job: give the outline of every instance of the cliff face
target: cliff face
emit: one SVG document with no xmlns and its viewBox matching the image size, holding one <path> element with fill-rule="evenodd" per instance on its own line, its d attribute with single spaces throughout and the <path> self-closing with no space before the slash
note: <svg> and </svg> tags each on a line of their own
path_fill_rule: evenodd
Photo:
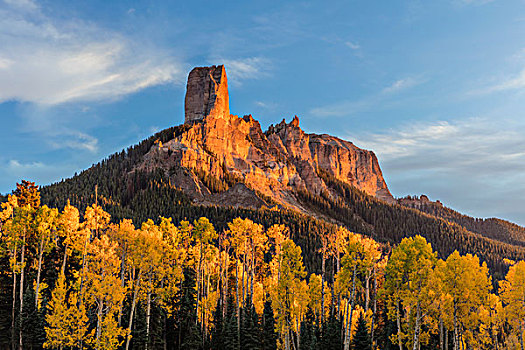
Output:
<svg viewBox="0 0 525 350">
<path fill-rule="evenodd" d="M 384 180 L 376 157 L 373 152 L 361 149 L 349 142 L 327 135 L 306 134 L 299 126 L 299 120 L 296 116 L 289 124 L 283 121 L 263 132 L 259 123 L 250 115 L 240 118 L 229 113 L 229 105 L 226 73 L 223 65 L 193 69 L 189 76 L 185 104 L 185 122 L 187 130 L 167 143 L 154 146 L 144 158 L 140 168 L 144 169 L 163 168 L 170 176 L 172 184 L 183 189 L 198 202 L 227 205 L 256 207 L 264 204 L 254 190 L 283 205 L 304 211 L 294 194 L 296 190 L 310 191 L 317 194 L 327 189 L 318 172 L 323 171 L 382 200 L 393 203 L 393 199 Z M 205 183 L 204 177 L 218 180 L 233 179 L 245 183 L 244 187 L 234 186 L 223 193 L 212 193 Z"/>
<path fill-rule="evenodd" d="M 219 118 L 225 116 L 229 116 L 229 101 L 227 79 L 225 70 L 223 65 L 217 66 L 193 68 L 188 77 L 186 98 L 185 99 L 185 123 L 202 121 L 205 117 L 210 115 Z"/>
</svg>

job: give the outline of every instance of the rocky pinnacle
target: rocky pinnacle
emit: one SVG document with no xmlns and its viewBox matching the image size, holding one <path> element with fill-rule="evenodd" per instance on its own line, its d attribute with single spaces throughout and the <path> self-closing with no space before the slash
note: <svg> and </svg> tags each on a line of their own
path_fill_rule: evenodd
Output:
<svg viewBox="0 0 525 350">
<path fill-rule="evenodd" d="M 187 89 L 185 100 L 185 123 L 192 123 L 200 121 L 209 116 L 220 118 L 229 117 L 230 113 L 229 108 L 229 100 L 227 78 L 225 69 L 222 65 L 207 67 L 197 67 L 192 70 L 188 76 Z"/>
</svg>

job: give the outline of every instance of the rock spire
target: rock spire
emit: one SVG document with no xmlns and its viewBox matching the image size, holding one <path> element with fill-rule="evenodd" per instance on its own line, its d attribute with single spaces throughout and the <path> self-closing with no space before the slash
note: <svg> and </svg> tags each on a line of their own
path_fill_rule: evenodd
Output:
<svg viewBox="0 0 525 350">
<path fill-rule="evenodd" d="M 229 117 L 230 113 L 229 108 L 229 100 L 227 78 L 225 69 L 223 65 L 204 67 L 197 67 L 192 70 L 188 76 L 187 89 L 185 99 L 185 124 L 202 121 L 206 116 L 211 116 L 220 118 Z"/>
</svg>

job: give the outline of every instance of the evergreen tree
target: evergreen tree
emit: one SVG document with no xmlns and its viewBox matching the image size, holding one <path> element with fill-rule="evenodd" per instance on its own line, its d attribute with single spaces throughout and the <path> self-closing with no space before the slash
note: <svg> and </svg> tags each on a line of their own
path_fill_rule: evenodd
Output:
<svg viewBox="0 0 525 350">
<path fill-rule="evenodd" d="M 177 299 L 178 301 L 178 311 L 176 327 L 178 332 L 178 342 L 180 350 L 201 349 L 202 347 L 200 327 L 195 323 L 196 315 L 196 309 L 195 270 L 191 267 L 184 267 L 184 277 L 180 291 Z"/>
<path fill-rule="evenodd" d="M 371 343 L 370 335 L 362 312 L 359 317 L 356 330 L 351 342 L 351 349 L 356 350 L 372 350 Z"/>
<path fill-rule="evenodd" d="M 224 333 L 225 329 L 225 324 L 223 314 L 223 310 L 221 300 L 221 298 L 218 298 L 217 305 L 214 314 L 214 327 L 212 332 L 211 341 L 211 348 L 214 350 L 225 350 L 224 345 L 225 337 Z"/>
<path fill-rule="evenodd" d="M 243 318 L 241 326 L 241 349 L 246 350 L 254 350 L 260 348 L 260 330 L 258 322 L 258 317 L 254 307 L 250 300 L 246 308 L 243 313 Z"/>
<path fill-rule="evenodd" d="M 235 306 L 233 302 L 228 302 L 228 311 L 226 317 L 226 321 L 224 329 L 224 337 L 223 350 L 239 350 L 240 346 L 238 341 L 237 324 L 237 318 L 235 310 Z"/>
<path fill-rule="evenodd" d="M 275 330 L 275 321 L 274 314 L 269 296 L 268 295 L 264 305 L 262 321 L 262 333 L 261 350 L 277 350 L 277 340 L 278 336 Z"/>
<path fill-rule="evenodd" d="M 320 348 L 324 350 L 341 350 L 343 345 L 341 335 L 342 323 L 332 314 L 328 320 L 326 320 L 322 327 L 322 335 L 321 337 Z"/>
<path fill-rule="evenodd" d="M 300 339 L 300 345 L 299 350 L 318 350 L 318 342 L 316 329 L 315 318 L 311 309 L 308 309 L 305 319 L 301 322 Z"/>
<path fill-rule="evenodd" d="M 35 293 L 33 289 L 28 289 L 27 293 L 24 296 L 26 307 L 23 312 L 22 317 L 23 321 L 22 323 L 24 328 L 25 346 L 29 348 L 41 348 L 44 343 L 46 335 L 44 329 L 45 321 L 43 311 L 46 309 L 38 309 L 33 302 Z"/>
</svg>

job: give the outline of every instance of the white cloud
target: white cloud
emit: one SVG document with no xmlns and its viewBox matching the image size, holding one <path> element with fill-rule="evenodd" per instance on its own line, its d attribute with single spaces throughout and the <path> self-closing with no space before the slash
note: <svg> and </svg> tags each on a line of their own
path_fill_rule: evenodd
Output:
<svg viewBox="0 0 525 350">
<path fill-rule="evenodd" d="M 28 169 L 36 169 L 43 168 L 46 166 L 41 162 L 21 163 L 20 161 L 11 159 L 13 160 L 8 161 L 7 167 L 9 170 L 17 172 L 22 171 L 24 171 Z"/>
<path fill-rule="evenodd" d="M 46 164 L 38 161 L 36 162 L 26 162 L 16 159 L 11 159 L 5 162 L 0 162 L 0 184 L 5 188 L 15 188 L 15 183 L 23 179 L 33 181 L 37 181 L 37 185 L 44 185 L 54 182 L 72 174 L 71 169 L 75 169 L 79 167 L 71 164 Z M 12 179 L 13 183 L 8 182 L 7 178 Z"/>
<path fill-rule="evenodd" d="M 373 133 L 357 134 L 350 134 L 346 136 L 360 147 L 373 150 L 378 158 L 390 188 L 396 196 L 425 193 L 464 213 L 485 217 L 500 216 L 525 224 L 525 210 L 521 204 L 525 191 L 525 123 L 508 120 L 483 118 L 470 118 L 459 120 L 408 123 L 400 127 Z"/>
<path fill-rule="evenodd" d="M 255 101 L 254 104 L 258 107 L 263 109 L 272 110 L 276 109 L 278 105 L 277 104 L 273 102 Z"/>
<path fill-rule="evenodd" d="M 358 43 L 350 42 L 352 41 L 347 41 L 346 40 L 345 45 L 348 47 L 353 50 L 358 50 L 360 49 L 360 45 Z"/>
<path fill-rule="evenodd" d="M 363 98 L 359 100 L 345 100 L 333 104 L 317 107 L 310 110 L 310 112 L 313 116 L 322 117 L 334 117 L 347 116 L 364 111 L 392 97 L 391 95 L 395 94 L 421 84 L 423 82 L 420 78 L 407 77 L 395 81 L 395 82 L 376 93 Z"/>
<path fill-rule="evenodd" d="M 509 121 L 507 128 L 502 128 L 503 120 L 496 121 L 482 118 L 472 118 L 464 120 L 454 121 L 414 122 L 397 129 L 387 130 L 383 132 L 358 135 L 352 135 L 352 139 L 358 143 L 377 152 L 381 159 L 390 162 L 404 161 L 395 166 L 400 166 L 405 161 L 422 169 L 438 168 L 447 169 L 457 169 L 465 167 L 469 171 L 473 171 L 473 165 L 482 168 L 492 167 L 496 170 L 504 171 L 515 165 L 516 159 L 524 163 L 518 168 L 525 168 L 525 125 L 516 125 Z"/>
<path fill-rule="evenodd" d="M 11 100 L 36 103 L 43 105 L 54 105 L 70 101 L 88 101 L 112 99 L 152 86 L 177 81 L 182 77 L 182 71 L 178 63 L 173 61 L 168 54 L 144 43 L 137 43 L 119 34 L 76 19 L 59 20 L 48 17 L 42 12 L 37 4 L 29 0 L 9 0 L 0 5 L 0 42 L 2 42 L 2 51 L 0 55 L 0 102 Z"/>
<path fill-rule="evenodd" d="M 272 68 L 270 60 L 263 57 L 248 57 L 250 58 L 236 59 L 217 59 L 212 61 L 224 64 L 227 72 L 228 80 L 233 82 L 235 84 L 241 85 L 243 80 L 261 79 L 259 78 L 267 77 Z"/>
<path fill-rule="evenodd" d="M 520 90 L 525 88 L 525 68 L 519 74 L 513 77 L 507 79 L 492 86 L 486 88 L 482 90 L 478 91 L 478 93 L 489 93 L 505 91 L 512 90 Z"/>
<path fill-rule="evenodd" d="M 496 0 L 452 0 L 454 4 L 455 3 L 461 5 L 481 5 L 489 3 L 494 1 Z"/>
<path fill-rule="evenodd" d="M 398 92 L 399 91 L 410 88 L 419 84 L 420 83 L 417 79 L 410 77 L 409 77 L 397 80 L 389 86 L 384 89 L 383 92 L 388 93 Z"/>
<path fill-rule="evenodd" d="M 94 153 L 98 152 L 98 139 L 92 136 L 82 132 L 71 130 L 61 130 L 53 133 L 49 132 L 46 136 L 48 142 L 52 148 L 57 149 L 65 149 L 82 150 Z"/>
<path fill-rule="evenodd" d="M 3 0 L 7 5 L 15 7 L 21 10 L 27 11 L 30 12 L 38 10 L 38 6 L 34 1 L 28 0 Z"/>
</svg>

